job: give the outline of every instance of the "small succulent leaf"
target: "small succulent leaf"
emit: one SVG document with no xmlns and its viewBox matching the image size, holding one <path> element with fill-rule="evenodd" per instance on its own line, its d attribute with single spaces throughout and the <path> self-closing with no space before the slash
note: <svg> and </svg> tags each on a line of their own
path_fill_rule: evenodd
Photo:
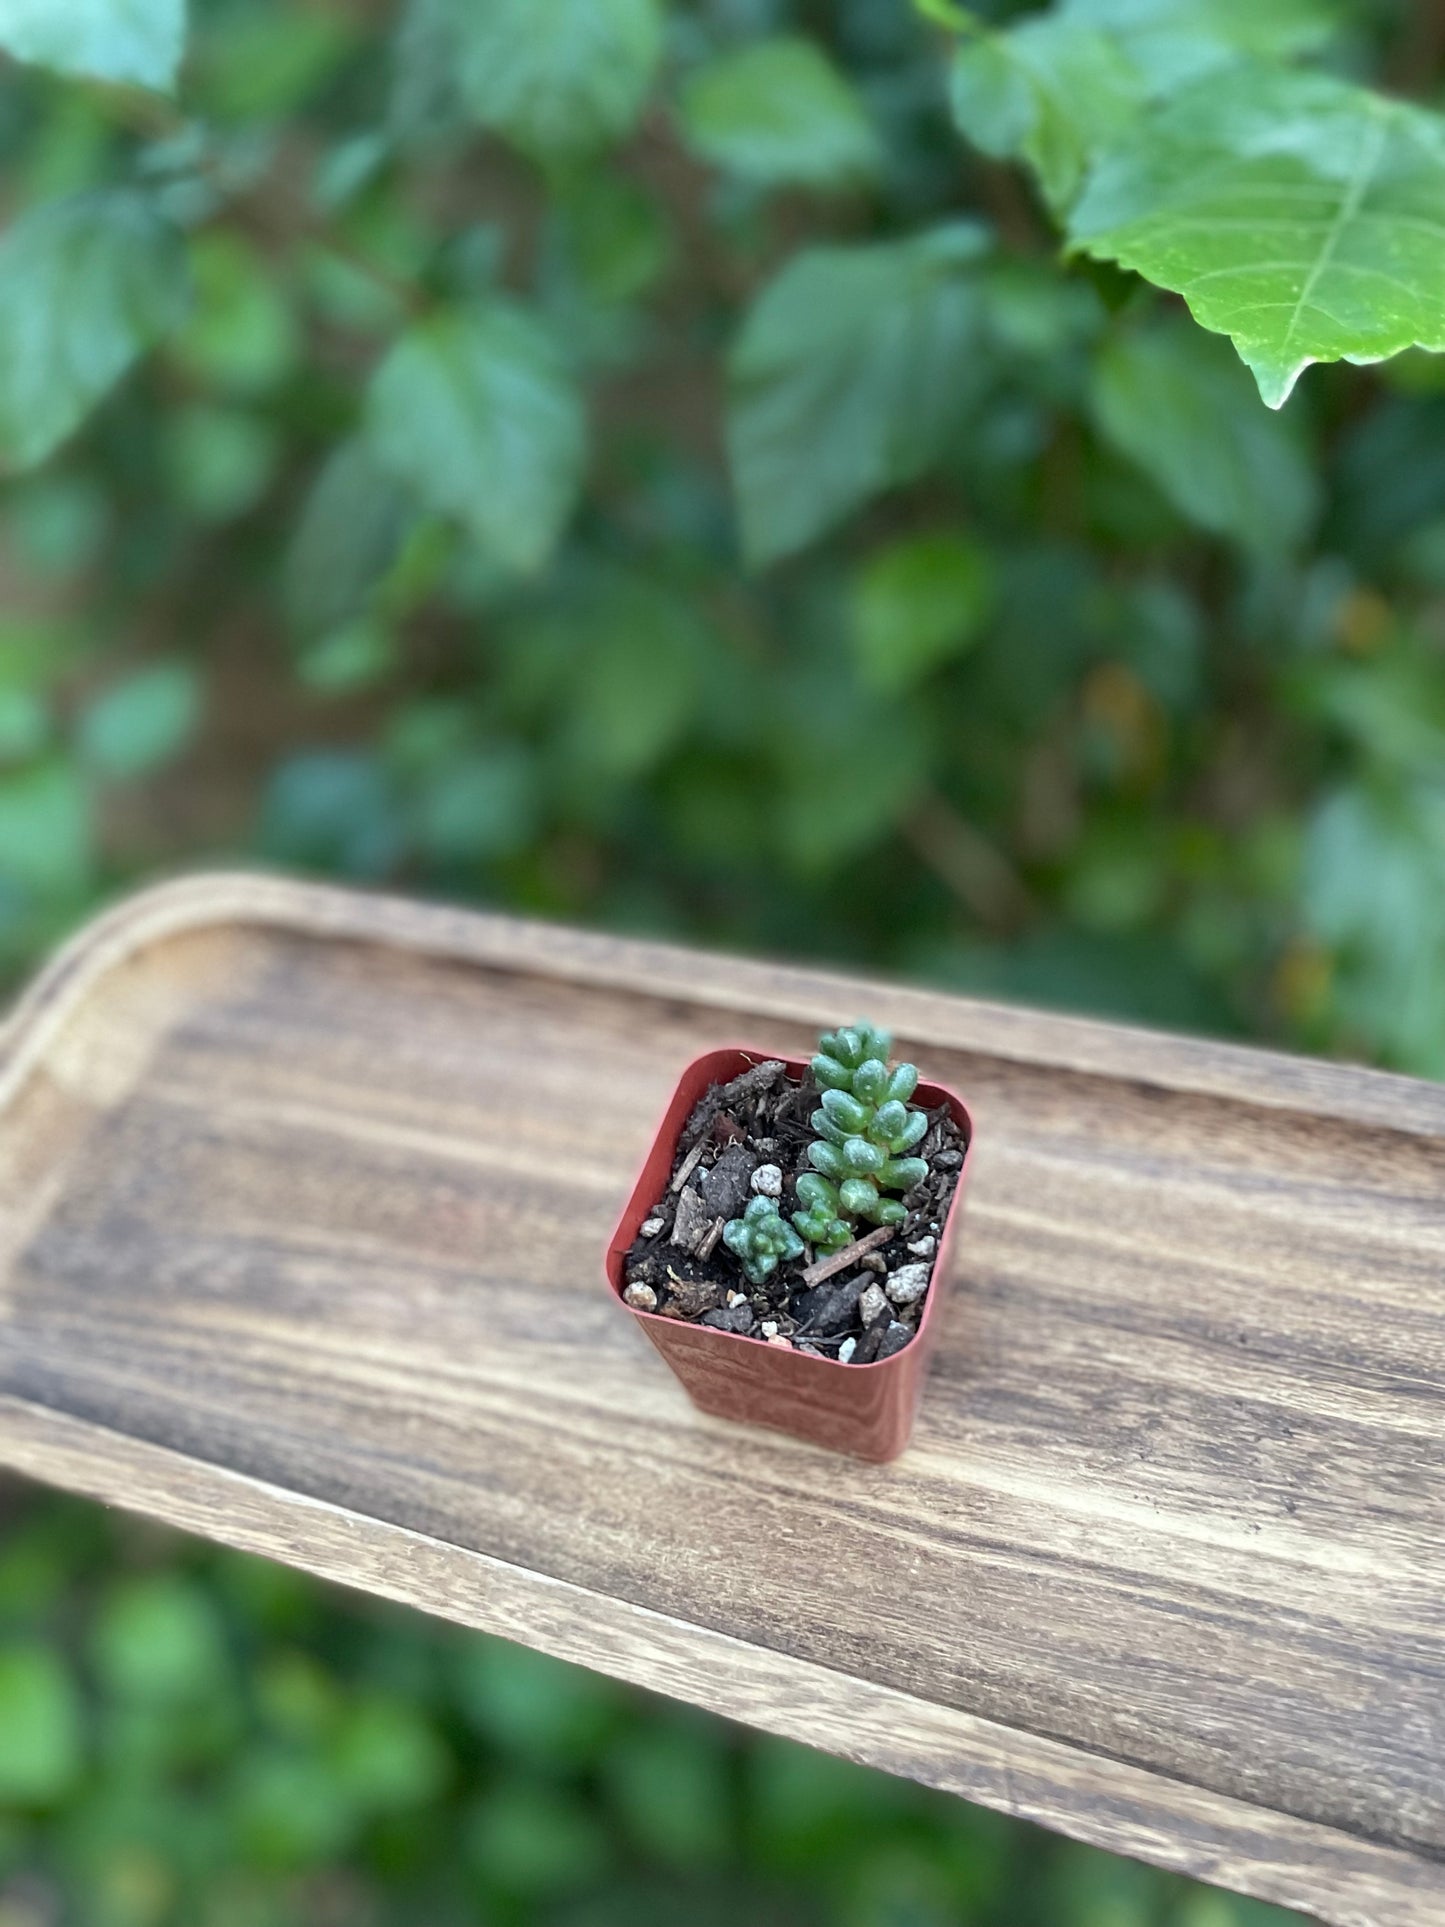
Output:
<svg viewBox="0 0 1445 1927">
<path fill-rule="evenodd" d="M 906 1103 L 913 1095 L 917 1087 L 919 1076 L 916 1066 L 908 1063 L 902 1063 L 894 1067 L 889 1076 L 885 1093 L 886 1100 Z"/>
<path fill-rule="evenodd" d="M 886 1063 L 892 1044 L 891 1033 L 861 1018 L 854 1027 L 858 1033 L 865 1057 L 880 1059 Z"/>
<path fill-rule="evenodd" d="M 923 1111 L 911 1110 L 908 1114 L 906 1125 L 889 1142 L 889 1149 L 895 1156 L 907 1151 L 924 1137 L 928 1129 L 928 1117 Z"/>
<path fill-rule="evenodd" d="M 869 1211 L 869 1217 L 876 1223 L 882 1225 L 890 1225 L 902 1223 L 907 1217 L 906 1208 L 896 1199 L 879 1199 L 878 1204 Z"/>
<path fill-rule="evenodd" d="M 728 1248 L 738 1254 L 745 1254 L 751 1243 L 750 1233 L 743 1219 L 734 1219 L 725 1225 L 723 1233 L 723 1241 Z"/>
<path fill-rule="evenodd" d="M 878 1173 L 877 1182 L 888 1189 L 903 1192 L 910 1190 L 928 1175 L 928 1166 L 925 1160 L 918 1158 L 895 1158 L 888 1159 Z"/>
<path fill-rule="evenodd" d="M 886 1063 L 875 1055 L 866 1058 L 853 1075 L 852 1090 L 857 1098 L 871 1105 L 877 1105 L 882 1101 L 888 1080 Z"/>
<path fill-rule="evenodd" d="M 885 1152 L 862 1136 L 853 1136 L 848 1138 L 841 1151 L 850 1177 L 869 1176 L 881 1168 L 885 1160 Z"/>
<path fill-rule="evenodd" d="M 813 1129 L 827 1142 L 840 1146 L 845 1143 L 849 1134 L 831 1118 L 827 1112 L 820 1109 L 812 1114 L 810 1121 Z"/>
<path fill-rule="evenodd" d="M 907 1126 L 910 1114 L 908 1108 L 900 1100 L 892 1099 L 881 1105 L 875 1115 L 869 1134 L 874 1141 L 885 1145 L 892 1149 L 895 1141 Z"/>
<path fill-rule="evenodd" d="M 840 1203 L 842 1210 L 854 1217 L 866 1215 L 879 1201 L 878 1189 L 871 1180 L 865 1177 L 856 1177 L 846 1180 L 840 1189 Z"/>
<path fill-rule="evenodd" d="M 808 1147 L 808 1159 L 814 1169 L 836 1182 L 846 1178 L 850 1173 L 841 1150 L 829 1143 L 816 1141 Z"/>
<path fill-rule="evenodd" d="M 780 1257 L 791 1260 L 799 1256 L 803 1248 L 803 1241 L 789 1225 L 780 1221 L 780 1229 L 782 1241 L 780 1247 Z"/>
<path fill-rule="evenodd" d="M 846 1090 L 851 1087 L 852 1073 L 833 1056 L 822 1051 L 811 1060 L 810 1069 L 814 1079 L 821 1090 L 837 1089 Z"/>
<path fill-rule="evenodd" d="M 751 1226 L 767 1225 L 776 1212 L 771 1200 L 761 1195 L 757 1195 L 750 1199 L 745 1209 L 744 1217 Z"/>
<path fill-rule="evenodd" d="M 831 1120 L 848 1134 L 859 1134 L 865 1130 L 869 1122 L 869 1110 L 855 1096 L 841 1090 L 827 1090 L 822 1095 L 822 1108 Z"/>
<path fill-rule="evenodd" d="M 850 1072 L 856 1069 L 864 1055 L 862 1040 L 856 1028 L 841 1028 L 834 1034 L 835 1042 L 833 1053 Z"/>
<path fill-rule="evenodd" d="M 796 1179 L 797 1195 L 805 1207 L 812 1211 L 822 1210 L 831 1215 L 837 1212 L 838 1197 L 836 1187 L 825 1178 L 812 1172 L 805 1172 Z"/>
</svg>

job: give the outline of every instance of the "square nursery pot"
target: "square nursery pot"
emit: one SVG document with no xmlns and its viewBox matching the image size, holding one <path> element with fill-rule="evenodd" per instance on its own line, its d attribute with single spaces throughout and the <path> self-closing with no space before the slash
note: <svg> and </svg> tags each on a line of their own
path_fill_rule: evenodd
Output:
<svg viewBox="0 0 1445 1927">
<path fill-rule="evenodd" d="M 932 1109 L 945 1104 L 968 1138 L 965 1159 L 939 1238 L 934 1269 L 917 1334 L 910 1345 L 887 1359 L 860 1366 L 773 1346 L 765 1341 L 635 1309 L 622 1300 L 625 1260 L 641 1225 L 670 1182 L 678 1138 L 691 1111 L 708 1088 L 778 1054 L 734 1046 L 714 1049 L 693 1060 L 682 1074 L 607 1249 L 605 1268 L 609 1289 L 627 1314 L 637 1320 L 699 1409 L 715 1416 L 775 1428 L 821 1446 L 877 1462 L 897 1457 L 908 1441 L 940 1320 L 973 1153 L 974 1134 L 971 1116 L 956 1092 L 922 1080 L 912 1102 Z M 799 1078 L 807 1071 L 808 1059 L 781 1057 L 792 1077 Z"/>
</svg>

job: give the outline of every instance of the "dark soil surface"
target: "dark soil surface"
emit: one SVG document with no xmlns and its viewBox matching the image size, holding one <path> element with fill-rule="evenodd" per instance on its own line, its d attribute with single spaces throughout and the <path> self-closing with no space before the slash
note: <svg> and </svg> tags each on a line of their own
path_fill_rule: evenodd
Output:
<svg viewBox="0 0 1445 1927">
<path fill-rule="evenodd" d="M 927 1111 L 930 1128 L 914 1153 L 928 1162 L 930 1174 L 903 1198 L 908 1219 L 887 1232 L 862 1223 L 859 1240 L 826 1279 L 810 1285 L 803 1275 L 818 1255 L 807 1247 L 799 1259 L 782 1262 L 763 1287 L 751 1284 L 722 1240 L 723 1225 L 740 1213 L 758 1188 L 775 1196 L 785 1219 L 797 1208 L 796 1183 L 815 1135 L 809 1121 L 822 1096 L 811 1081 L 793 1082 L 782 1063 L 769 1060 L 708 1091 L 695 1107 L 678 1140 L 668 1188 L 652 1208 L 625 1261 L 625 1296 L 640 1308 L 860 1365 L 892 1355 L 913 1339 L 926 1302 L 937 1249 L 968 1143 L 946 1106 Z"/>
</svg>

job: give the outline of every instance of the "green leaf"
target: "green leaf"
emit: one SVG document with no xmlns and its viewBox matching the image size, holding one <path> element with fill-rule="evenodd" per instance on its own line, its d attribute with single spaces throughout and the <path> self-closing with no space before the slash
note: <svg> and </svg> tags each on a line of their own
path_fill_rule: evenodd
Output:
<svg viewBox="0 0 1445 1927">
<path fill-rule="evenodd" d="M 39 463 L 78 426 L 92 406 L 125 374 L 143 350 L 178 324 L 184 312 L 187 289 L 186 259 L 178 236 L 142 195 L 120 188 L 48 204 L 23 215 L 0 241 L 0 465 L 19 470 Z"/>
<path fill-rule="evenodd" d="M 83 1748 L 82 1707 L 76 1686 L 58 1655 L 47 1646 L 28 1642 L 0 1646 L 0 1803 L 47 1803 L 65 1795 L 81 1772 Z"/>
<path fill-rule="evenodd" d="M 568 1785 L 514 1774 L 498 1782 L 477 1802 L 466 1828 L 467 1847 L 478 1869 L 506 1895 L 541 1901 L 596 1886 L 605 1880 L 615 1856 L 612 1842 L 596 1811 Z"/>
<path fill-rule="evenodd" d="M 800 548 L 874 495 L 923 473 L 956 436 L 975 386 L 968 360 L 977 330 L 979 306 L 973 270 L 987 243 L 980 228 L 960 222 L 897 243 L 809 249 L 794 258 L 765 290 L 749 315 L 731 358 L 730 456 L 740 502 L 745 553 L 753 564 L 769 562 Z"/>
<path fill-rule="evenodd" d="M 174 758 L 192 738 L 201 712 L 201 683 L 195 668 L 185 662 L 154 663 L 118 682 L 89 705 L 80 718 L 79 741 L 83 756 L 101 775 L 116 780 L 132 779 L 152 772 Z"/>
<path fill-rule="evenodd" d="M 358 616 L 398 557 L 410 517 L 403 487 L 381 467 L 371 446 L 359 436 L 341 444 L 330 457 L 307 498 L 285 564 L 283 591 L 288 618 L 301 635 L 327 634 Z"/>
<path fill-rule="evenodd" d="M 883 159 L 880 143 L 854 88 L 814 42 L 797 36 L 761 41 L 718 58 L 691 75 L 680 97 L 682 124 L 689 143 L 703 159 L 762 187 L 793 184 L 818 188 L 847 185 L 876 175 Z"/>
<path fill-rule="evenodd" d="M 1326 0 L 1174 0 L 1066 0 L 1062 12 L 1072 23 L 1108 34 L 1125 55 L 1151 98 L 1158 99 L 1244 57 L 1284 59 L 1309 51 L 1331 38 L 1339 26 L 1339 8 Z"/>
<path fill-rule="evenodd" d="M 1095 366 L 1091 396 L 1094 415 L 1103 434 L 1145 472 L 1188 520 L 1260 554 L 1289 549 L 1305 536 L 1318 508 L 1318 489 L 1305 446 L 1288 425 L 1264 409 L 1248 375 L 1222 342 L 1202 334 L 1182 317 L 1151 328 L 1120 334 L 1107 345 Z"/>
<path fill-rule="evenodd" d="M 1158 103 L 1193 82 L 1251 55 L 1281 57 L 1300 52 L 1326 37 L 1335 25 L 1332 11 L 1315 0 L 1282 0 L 1262 7 L 1249 0 L 1068 0 L 1052 13 L 1028 17 L 1014 27 L 967 38 L 955 58 L 950 87 L 954 116 L 961 130 L 983 151 L 997 158 L 1023 158 L 1035 168 L 1047 200 L 1057 209 L 1068 207 L 1098 152 L 1124 135 L 1149 102 Z"/>
<path fill-rule="evenodd" d="M 1412 345 L 1445 349 L 1445 124 L 1438 116 L 1322 75 L 1259 67 L 1233 70 L 1188 90 L 1103 157 L 1070 218 L 1073 243 L 1183 295 L 1202 326 L 1231 336 L 1270 406 L 1282 406 L 1303 368 L 1321 360 L 1379 361 Z"/>
<path fill-rule="evenodd" d="M 372 381 L 366 421 L 372 449 L 382 466 L 410 489 L 422 505 L 461 521 L 496 558 L 521 572 L 538 569 L 552 551 L 570 514 L 581 476 L 584 451 L 583 408 L 562 355 L 550 335 L 524 308 L 499 300 L 477 308 L 448 312 L 418 323 L 392 350 Z"/>
<path fill-rule="evenodd" d="M 300 332 L 287 295 L 284 278 L 250 240 L 230 229 L 217 229 L 193 238 L 190 253 L 196 297 L 193 311 L 169 348 L 191 374 L 214 388 L 244 396 L 270 393 L 295 372 L 302 350 Z"/>
<path fill-rule="evenodd" d="M 977 638 L 991 601 L 992 581 L 987 557 L 975 542 L 961 535 L 941 531 L 900 540 L 876 552 L 860 571 L 853 593 L 854 642 L 861 678 L 873 689 L 892 694 L 914 686 L 936 668 L 966 651 Z"/>
<path fill-rule="evenodd" d="M 1102 32 L 1067 17 L 1055 15 L 1029 20 L 1008 32 L 984 35 L 963 45 L 955 59 L 950 84 L 951 105 L 957 125 L 981 150 L 996 158 L 1023 157 L 1036 169 L 1046 198 L 1056 207 L 1067 204 L 1077 190 L 1091 152 L 1128 122 L 1139 104 L 1139 77 L 1120 48 Z"/>
<path fill-rule="evenodd" d="M 510 855 L 525 847 L 535 834 L 538 814 L 537 779 L 532 756 L 519 745 L 502 743 L 452 758 L 428 773 L 421 786 L 415 810 L 415 838 L 427 855 L 441 863 L 468 864 Z"/>
<path fill-rule="evenodd" d="M 229 1669 L 222 1627 L 207 1591 L 178 1573 L 160 1573 L 119 1581 L 105 1597 L 95 1619 L 91 1640 L 91 1658 L 104 1691 L 120 1700 L 166 1706 L 203 1701 L 226 1684 Z"/>
<path fill-rule="evenodd" d="M 245 409 L 201 403 L 175 410 L 165 422 L 163 448 L 166 471 L 178 504 L 199 522 L 218 525 L 235 519 L 254 506 L 271 482 L 280 454 L 280 437 L 273 422 Z"/>
<path fill-rule="evenodd" d="M 79 901 L 92 884 L 94 858 L 92 818 L 88 793 L 79 773 L 71 763 L 53 760 L 0 779 L 0 882 L 18 887 L 29 896 L 55 904 Z"/>
<path fill-rule="evenodd" d="M 598 302 L 617 303 L 632 300 L 644 293 L 667 268 L 672 252 L 671 236 L 655 200 L 630 180 L 593 165 L 571 169 L 551 185 L 552 208 L 578 276 L 587 292 Z"/>
<path fill-rule="evenodd" d="M 1414 784 L 1348 788 L 1328 800 L 1311 823 L 1307 840 L 1303 898 L 1306 919 L 1314 934 L 1336 951 L 1335 1000 L 1339 1014 L 1354 1033 L 1368 1039 L 1390 1062 L 1428 1076 L 1445 1077 L 1445 1002 L 1440 995 L 1440 958 L 1445 952 L 1445 787 L 1438 779 Z"/>
<path fill-rule="evenodd" d="M 502 134 L 525 152 L 541 156 L 592 151 L 625 135 L 635 123 L 651 85 L 662 50 L 662 16 L 658 0 L 444 0 L 414 0 L 402 28 L 394 116 L 405 131 L 422 131 L 439 109 L 444 119 L 459 105 L 477 124 Z"/>
<path fill-rule="evenodd" d="M 170 92 L 174 87 L 184 46 L 186 19 L 185 0 L 0 0 L 0 46 L 17 58 L 88 78 Z"/>
<path fill-rule="evenodd" d="M 698 706 L 707 638 L 685 601 L 639 579 L 618 579 L 584 603 L 578 614 L 583 641 L 566 701 L 562 746 L 570 766 L 615 780 L 638 778 L 657 764 L 682 735 Z"/>
</svg>

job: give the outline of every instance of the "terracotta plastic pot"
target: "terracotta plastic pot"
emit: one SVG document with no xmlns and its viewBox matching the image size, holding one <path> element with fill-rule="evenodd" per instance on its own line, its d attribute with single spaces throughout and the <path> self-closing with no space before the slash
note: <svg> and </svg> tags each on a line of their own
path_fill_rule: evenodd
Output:
<svg viewBox="0 0 1445 1927">
<path fill-rule="evenodd" d="M 626 1306 L 622 1298 L 625 1259 L 645 1218 L 667 1189 L 682 1128 L 698 1100 L 710 1087 L 778 1054 L 734 1046 L 715 1049 L 693 1060 L 682 1074 L 609 1244 L 604 1269 L 610 1290 L 661 1353 L 697 1407 L 713 1415 L 781 1430 L 825 1447 L 879 1462 L 898 1456 L 909 1440 L 929 1356 L 939 1325 L 967 1180 L 972 1166 L 974 1131 L 968 1108 L 952 1090 L 920 1081 L 914 1102 L 931 1109 L 945 1103 L 967 1137 L 968 1151 L 940 1236 L 933 1275 L 916 1337 L 901 1351 L 884 1360 L 856 1366 Z M 807 1059 L 782 1058 L 794 1079 L 806 1073 Z"/>
</svg>

